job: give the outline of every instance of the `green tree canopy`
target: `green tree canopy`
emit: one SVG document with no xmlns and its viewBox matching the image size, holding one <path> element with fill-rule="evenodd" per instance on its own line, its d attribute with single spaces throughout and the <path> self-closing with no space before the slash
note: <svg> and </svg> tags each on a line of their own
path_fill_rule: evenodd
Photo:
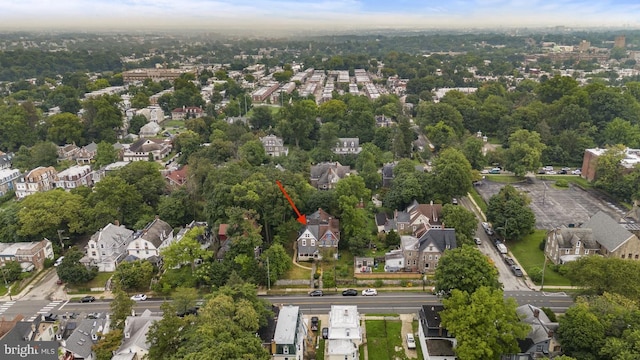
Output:
<svg viewBox="0 0 640 360">
<path fill-rule="evenodd" d="M 526 194 L 520 192 L 511 185 L 507 185 L 501 189 L 499 193 L 491 197 L 488 204 L 487 213 L 487 220 L 492 223 L 495 231 L 504 238 L 511 240 L 518 240 L 529 234 L 533 230 L 535 223 L 535 215 L 529 206 L 530 200 Z"/>
<path fill-rule="evenodd" d="M 502 285 L 498 280 L 498 272 L 495 266 L 489 262 L 488 258 L 475 247 L 470 245 L 464 245 L 454 249 L 448 250 L 443 254 L 438 263 L 435 274 L 436 286 L 436 291 L 441 292 L 448 293 L 455 289 L 469 293 L 472 293 L 482 286 L 498 289 L 502 289 Z"/>
<path fill-rule="evenodd" d="M 506 161 L 505 168 L 514 172 L 518 176 L 522 176 L 529 171 L 534 171 L 541 167 L 541 160 L 542 152 L 546 146 L 541 142 L 540 135 L 536 132 L 522 129 L 516 131 L 509 136 L 508 145 L 506 152 Z"/>
<path fill-rule="evenodd" d="M 85 200 L 82 196 L 59 189 L 56 189 L 45 192 L 38 192 L 27 197 L 22 201 L 21 208 L 18 213 L 19 228 L 17 234 L 39 240 L 45 237 L 52 239 L 58 239 L 57 230 L 63 230 L 73 234 L 81 234 L 85 232 L 87 228 L 87 213 L 88 209 Z"/>
<path fill-rule="evenodd" d="M 473 245 L 473 238 L 478 224 L 478 220 L 474 213 L 461 206 L 457 206 L 452 204 L 445 204 L 442 209 L 442 222 L 448 228 L 454 228 L 456 235 L 456 241 L 459 247 L 464 244 Z"/>
</svg>

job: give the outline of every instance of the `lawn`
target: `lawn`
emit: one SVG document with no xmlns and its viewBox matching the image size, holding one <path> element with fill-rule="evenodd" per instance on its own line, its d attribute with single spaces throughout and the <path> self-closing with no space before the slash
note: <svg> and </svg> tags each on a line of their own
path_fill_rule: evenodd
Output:
<svg viewBox="0 0 640 360">
<path fill-rule="evenodd" d="M 587 180 L 580 176 L 574 175 L 538 175 L 537 178 L 544 180 L 549 180 L 554 181 L 561 180 L 565 180 L 570 183 L 578 185 L 584 188 L 591 188 L 592 184 Z"/>
<path fill-rule="evenodd" d="M 404 351 L 403 342 L 401 335 L 402 322 L 397 320 L 365 320 L 368 356 L 369 360 L 407 359 L 408 359 Z"/>
<path fill-rule="evenodd" d="M 311 270 L 304 269 L 294 265 L 292 265 L 290 270 L 283 276 L 283 279 L 298 280 L 310 280 L 311 278 Z M 302 266 L 307 266 L 307 264 L 308 263 L 303 263 Z M 311 265 L 310 262 L 308 265 Z"/>
<path fill-rule="evenodd" d="M 483 198 L 481 197 L 475 188 L 474 188 L 469 192 L 471 196 L 475 202 L 480 208 L 485 215 L 487 211 L 487 205 Z"/>
<path fill-rule="evenodd" d="M 509 184 L 513 183 L 522 182 L 523 178 L 515 176 L 509 175 L 485 175 L 485 179 L 491 181 L 499 183 L 505 183 Z"/>
<path fill-rule="evenodd" d="M 95 278 L 88 282 L 84 284 L 75 285 L 75 286 L 68 285 L 68 293 L 71 294 L 79 292 L 89 292 L 91 288 L 101 288 L 105 287 L 107 281 L 113 274 L 113 272 L 99 272 Z"/>
<path fill-rule="evenodd" d="M 539 249 L 540 243 L 546 234 L 546 230 L 536 230 L 534 233 L 527 236 L 523 239 L 519 241 L 512 241 L 508 242 L 508 246 L 512 253 L 527 273 L 535 271 L 538 271 L 543 268 L 544 256 L 543 251 Z M 566 286 L 571 285 L 570 281 L 556 272 L 553 271 L 550 262 L 548 262 L 545 270 L 544 279 L 544 286 Z"/>
</svg>

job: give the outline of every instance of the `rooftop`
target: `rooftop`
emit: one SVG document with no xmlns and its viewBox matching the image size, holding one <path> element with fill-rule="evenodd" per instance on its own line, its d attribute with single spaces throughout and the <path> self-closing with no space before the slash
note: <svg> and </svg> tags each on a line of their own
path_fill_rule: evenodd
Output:
<svg viewBox="0 0 640 360">
<path fill-rule="evenodd" d="M 294 344 L 296 335 L 298 318 L 299 316 L 299 307 L 297 306 L 288 305 L 281 308 L 279 313 L 276 327 L 275 331 L 274 338 L 275 343 L 280 344 Z"/>
</svg>

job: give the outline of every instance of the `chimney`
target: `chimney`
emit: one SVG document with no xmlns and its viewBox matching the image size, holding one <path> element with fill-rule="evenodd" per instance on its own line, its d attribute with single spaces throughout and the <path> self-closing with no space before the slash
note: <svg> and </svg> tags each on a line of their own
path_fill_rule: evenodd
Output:
<svg viewBox="0 0 640 360">
<path fill-rule="evenodd" d="M 120 226 L 120 223 L 118 219 L 117 218 L 114 222 L 115 227 L 116 226 Z"/>
<path fill-rule="evenodd" d="M 535 318 L 539 318 L 539 311 L 541 310 L 537 309 L 535 309 L 534 308 L 533 315 Z"/>
</svg>

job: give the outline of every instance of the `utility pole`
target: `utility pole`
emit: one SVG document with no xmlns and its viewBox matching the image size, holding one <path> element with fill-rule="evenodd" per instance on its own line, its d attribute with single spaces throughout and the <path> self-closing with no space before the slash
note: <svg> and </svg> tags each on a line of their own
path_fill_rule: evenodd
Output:
<svg viewBox="0 0 640 360">
<path fill-rule="evenodd" d="M 269 257 L 267 257 L 267 271 L 268 279 L 267 277 L 268 286 L 268 290 L 270 290 L 270 266 Z"/>
<path fill-rule="evenodd" d="M 542 274 L 541 286 L 540 290 L 542 291 L 544 287 L 544 279 L 546 267 L 547 257 L 546 259 L 546 254 L 544 254 L 544 249 L 543 252 L 544 260 Z"/>
<path fill-rule="evenodd" d="M 3 266 L 1 269 L 2 274 L 5 284 L 6 289 L 7 287 L 7 292 L 10 298 L 10 302 L 11 300 L 12 302 L 11 289 L 8 285 L 5 272 L 6 268 Z"/>
</svg>

